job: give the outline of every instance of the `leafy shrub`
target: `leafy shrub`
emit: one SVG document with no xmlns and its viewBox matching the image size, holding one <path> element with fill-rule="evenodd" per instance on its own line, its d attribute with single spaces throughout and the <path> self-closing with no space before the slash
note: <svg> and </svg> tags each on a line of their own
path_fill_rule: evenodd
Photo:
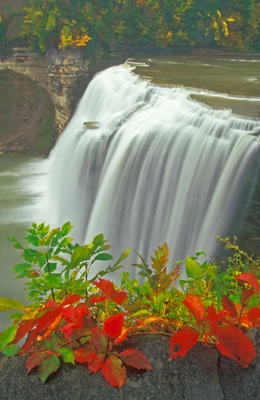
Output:
<svg viewBox="0 0 260 400">
<path fill-rule="evenodd" d="M 126 379 L 126 365 L 139 369 L 148 370 L 152 368 L 144 355 L 139 351 L 132 349 L 119 352 L 117 345 L 133 335 L 154 333 L 170 336 L 170 358 L 182 357 L 199 341 L 207 345 L 215 345 L 221 353 L 235 360 L 246 368 L 256 355 L 254 346 L 243 330 L 260 325 L 259 288 L 259 261 L 250 257 L 227 238 L 221 240 L 227 248 L 233 250 L 234 254 L 229 258 L 227 268 L 223 270 L 214 264 L 198 262 L 199 253 L 194 257 L 178 263 L 168 272 L 167 267 L 169 250 L 166 243 L 157 249 L 151 259 L 151 265 L 147 265 L 139 254 L 140 262 L 134 265 L 145 280 L 142 284 L 136 279 L 131 280 L 129 272 L 120 273 L 122 287 L 118 288 L 109 280 L 102 277 L 121 268 L 121 263 L 128 255 L 131 250 L 126 250 L 116 262 L 90 279 L 89 274 L 92 265 L 96 262 L 113 260 L 107 243 L 102 234 L 95 237 L 91 243 L 83 246 L 73 243 L 73 239 L 68 235 L 72 228 L 68 221 L 60 228 L 50 230 L 50 226 L 33 224 L 25 238 L 29 246 L 24 246 L 12 237 L 8 237 L 14 246 L 21 250 L 24 262 L 15 266 L 13 271 L 17 274 L 17 278 L 27 278 L 28 299 L 34 302 L 29 306 L 25 306 L 19 301 L 0 297 L 0 309 L 5 310 L 18 309 L 11 317 L 15 322 L 0 335 L 0 351 L 9 356 L 19 355 L 28 356 L 27 365 L 28 372 L 37 367 L 39 376 L 43 383 L 55 371 L 60 367 L 61 359 L 68 363 L 86 363 L 91 373 L 101 370 L 104 377 L 110 384 L 120 389 Z M 187 279 L 178 281 L 180 268 L 185 268 Z M 25 338 L 25 342 L 19 346 L 19 342 Z"/>
</svg>

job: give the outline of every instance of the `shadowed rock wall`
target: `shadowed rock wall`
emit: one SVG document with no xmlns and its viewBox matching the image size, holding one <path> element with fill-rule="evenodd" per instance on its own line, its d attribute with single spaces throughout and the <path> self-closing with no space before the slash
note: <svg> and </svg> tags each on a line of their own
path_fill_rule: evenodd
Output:
<svg viewBox="0 0 260 400">
<path fill-rule="evenodd" d="M 41 54 L 32 52 L 26 48 L 12 48 L 8 53 L 0 54 L 0 73 L 3 82 L 4 78 L 3 72 L 7 71 L 11 71 L 27 77 L 35 83 L 42 89 L 37 91 L 44 99 L 48 94 L 54 108 L 54 121 L 57 133 L 61 133 L 73 112 L 87 85 L 89 78 L 89 61 L 83 59 L 81 49 L 76 49 L 63 51 L 59 51 L 55 49 L 49 49 L 45 54 Z M 0 131 L 1 149 L 5 151 L 10 150 L 10 146 L 6 148 L 3 145 L 4 142 L 9 143 L 9 138 L 14 144 L 11 150 L 22 151 L 27 151 L 27 144 L 24 148 L 25 142 L 19 139 L 23 135 L 19 134 L 25 130 L 25 119 L 20 126 L 14 132 L 13 141 L 10 137 L 10 132 L 11 128 L 7 131 L 6 127 L 7 125 L 6 121 L 16 117 L 15 103 L 22 93 L 31 91 L 31 95 L 24 97 L 24 102 L 29 102 L 24 108 L 32 111 L 33 115 L 36 108 L 43 102 L 32 90 L 33 84 L 29 83 L 28 79 L 21 84 L 22 78 L 13 76 L 14 81 L 21 90 L 15 91 L 15 85 L 10 85 L 10 92 L 8 95 L 13 97 L 14 102 L 14 106 L 10 108 L 10 113 L 6 113 L 6 106 L 3 113 L 3 105 L 0 110 L 0 116 L 5 116 L 5 122 L 0 118 Z M 33 136 L 37 135 L 36 128 L 32 130 L 32 124 L 28 124 L 28 131 Z M 37 115 L 41 119 L 45 119 L 45 113 Z M 30 114 L 26 117 L 30 120 Z M 24 113 L 24 109 L 20 112 Z"/>
</svg>

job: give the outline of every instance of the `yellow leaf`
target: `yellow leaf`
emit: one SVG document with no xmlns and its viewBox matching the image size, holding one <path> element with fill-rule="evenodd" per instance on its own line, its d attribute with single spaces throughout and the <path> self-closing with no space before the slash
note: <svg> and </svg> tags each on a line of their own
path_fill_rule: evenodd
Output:
<svg viewBox="0 0 260 400">
<path fill-rule="evenodd" d="M 0 298 L 0 310 L 6 311 L 14 309 L 20 310 L 24 310 L 24 306 L 20 301 L 12 299 L 6 298 Z"/>
</svg>

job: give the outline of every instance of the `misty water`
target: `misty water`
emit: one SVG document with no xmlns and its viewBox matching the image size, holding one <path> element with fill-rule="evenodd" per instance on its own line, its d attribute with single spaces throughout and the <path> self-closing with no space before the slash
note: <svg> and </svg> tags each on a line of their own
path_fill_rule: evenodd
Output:
<svg viewBox="0 0 260 400">
<path fill-rule="evenodd" d="M 189 95 L 192 100 L 202 102 L 212 107 L 231 110 L 236 114 L 252 118 L 260 118 L 260 89 L 259 74 L 260 60 L 256 59 L 214 57 L 210 60 L 201 58 L 179 56 L 175 58 L 171 57 L 130 60 L 127 62 L 131 67 L 135 67 L 135 73 L 139 74 L 145 80 L 149 80 L 156 84 L 188 88 Z M 10 297 L 23 300 L 27 297 L 21 281 L 12 281 L 13 275 L 11 270 L 15 263 L 20 262 L 19 251 L 12 248 L 11 244 L 4 238 L 10 234 L 21 240 L 24 235 L 24 229 L 30 227 L 32 222 L 41 222 L 48 218 L 46 211 L 49 161 L 28 156 L 13 154 L 0 154 L 0 161 L 0 297 Z M 6 316 L 1 315 L 0 328 L 6 324 Z"/>
</svg>

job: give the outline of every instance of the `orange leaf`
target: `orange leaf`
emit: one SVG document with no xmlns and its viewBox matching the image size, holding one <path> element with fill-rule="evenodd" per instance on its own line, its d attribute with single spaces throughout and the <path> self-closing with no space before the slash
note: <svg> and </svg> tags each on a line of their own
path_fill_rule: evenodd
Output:
<svg viewBox="0 0 260 400">
<path fill-rule="evenodd" d="M 248 366 L 254 358 L 256 354 L 254 346 L 249 338 L 239 329 L 235 327 L 231 326 L 229 327 L 222 327 L 217 330 L 215 334 L 217 338 L 216 346 L 222 354 L 227 356 L 233 359 L 239 363 L 244 367 L 248 367 Z"/>
<path fill-rule="evenodd" d="M 135 368 L 139 369 L 152 370 L 152 368 L 144 354 L 139 351 L 132 349 L 130 349 L 120 353 L 118 356 L 122 359 L 124 363 Z"/>
<path fill-rule="evenodd" d="M 188 294 L 183 302 L 183 303 L 189 310 L 194 316 L 199 326 L 203 321 L 204 319 L 204 307 L 202 302 L 198 296 L 196 295 L 194 295 Z"/>
<path fill-rule="evenodd" d="M 127 335 L 130 329 L 131 328 L 124 328 L 119 336 L 115 339 L 114 344 L 118 344 L 124 341 L 125 340 L 126 340 Z"/>
<path fill-rule="evenodd" d="M 104 321 L 104 329 L 107 335 L 112 339 L 117 337 L 121 334 L 124 323 L 124 313 L 120 313 L 112 316 Z"/>
<path fill-rule="evenodd" d="M 199 337 L 199 333 L 198 333 L 193 329 L 188 327 L 184 327 L 173 335 L 171 338 L 170 343 L 171 344 L 170 349 L 171 355 L 170 359 L 174 357 L 175 359 L 179 356 L 183 357 L 187 352 L 190 349 L 195 345 Z"/>
<path fill-rule="evenodd" d="M 126 369 L 121 359 L 116 356 L 112 355 L 110 355 L 106 360 L 103 366 L 102 370 L 102 374 L 107 381 L 112 386 L 116 386 L 120 389 L 125 382 L 126 378 Z"/>
</svg>

